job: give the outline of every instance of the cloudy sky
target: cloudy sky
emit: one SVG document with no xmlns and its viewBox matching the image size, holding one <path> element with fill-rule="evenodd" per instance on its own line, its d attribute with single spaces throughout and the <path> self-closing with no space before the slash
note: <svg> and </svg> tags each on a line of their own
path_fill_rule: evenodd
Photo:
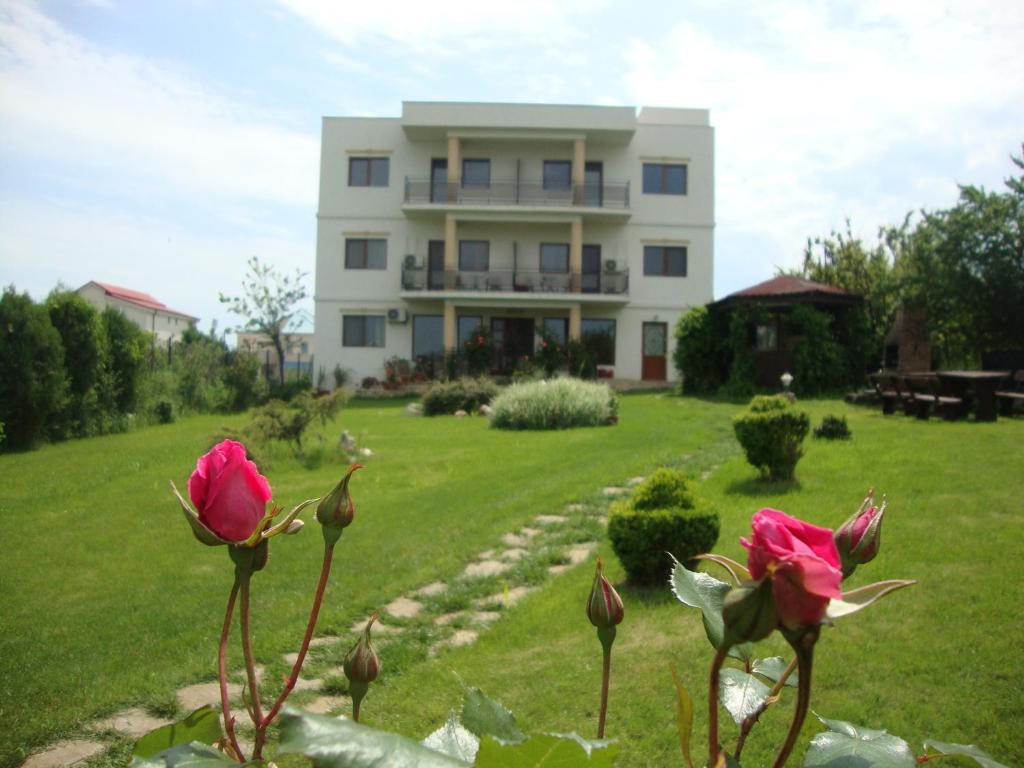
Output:
<svg viewBox="0 0 1024 768">
<path fill-rule="evenodd" d="M 312 295 L 321 115 L 400 115 L 401 100 L 460 100 L 708 107 L 716 133 L 717 206 L 715 296 L 719 297 L 798 264 L 806 237 L 825 234 L 851 219 L 854 231 L 872 238 L 880 224 L 897 223 L 912 209 L 945 207 L 955 202 L 958 182 L 1000 188 L 1024 139 L 1024 2 L 871 0 L 820 2 L 525 0 L 493 4 L 480 0 L 347 3 L 328 0 L 78 0 L 29 2 L 0 0 L 0 280 L 41 299 L 59 281 L 74 288 L 93 278 L 150 292 L 170 305 L 224 326 L 233 323 L 217 300 L 218 292 L 237 292 L 249 256 L 305 272 Z"/>
</svg>

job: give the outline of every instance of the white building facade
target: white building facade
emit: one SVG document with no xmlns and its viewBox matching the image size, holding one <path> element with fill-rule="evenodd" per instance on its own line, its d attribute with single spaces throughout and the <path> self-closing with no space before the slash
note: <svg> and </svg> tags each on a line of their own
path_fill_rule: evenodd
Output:
<svg viewBox="0 0 1024 768">
<path fill-rule="evenodd" d="M 496 370 L 507 370 L 514 361 L 533 355 L 541 327 L 560 340 L 581 339 L 592 348 L 605 375 L 631 380 L 672 381 L 671 336 L 676 319 L 691 307 L 708 303 L 713 295 L 714 221 L 713 130 L 706 110 L 655 108 L 404 102 L 401 118 L 324 118 L 323 125 L 315 297 L 317 367 L 349 369 L 356 379 L 382 376 L 386 359 L 434 357 L 462 345 L 482 325 L 494 341 Z"/>
<path fill-rule="evenodd" d="M 88 301 L 99 311 L 109 308 L 117 310 L 143 330 L 152 334 L 156 343 L 161 344 L 179 340 L 186 329 L 194 328 L 199 318 L 171 308 L 149 294 L 139 291 L 97 281 L 90 281 L 75 291 Z"/>
</svg>

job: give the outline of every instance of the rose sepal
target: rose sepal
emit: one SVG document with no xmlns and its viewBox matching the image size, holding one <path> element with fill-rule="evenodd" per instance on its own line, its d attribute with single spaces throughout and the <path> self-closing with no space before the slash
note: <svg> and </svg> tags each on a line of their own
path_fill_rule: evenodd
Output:
<svg viewBox="0 0 1024 768">
<path fill-rule="evenodd" d="M 305 508 L 321 500 L 318 498 L 314 498 L 303 501 L 291 510 L 280 522 L 264 531 L 261 537 L 263 540 L 268 539 L 279 534 L 291 534 L 296 533 L 302 528 L 302 521 L 297 521 L 296 518 Z M 300 524 L 296 527 L 292 525 L 295 522 Z"/>
<path fill-rule="evenodd" d="M 216 546 L 232 544 L 237 544 L 237 542 L 230 542 L 220 537 L 202 523 L 199 518 L 198 514 L 182 496 L 172 480 L 170 484 L 173 492 L 180 504 L 186 519 L 190 525 L 195 538 L 202 543 L 208 546 Z"/>
<path fill-rule="evenodd" d="M 706 553 L 697 555 L 693 559 L 700 560 L 704 560 L 716 563 L 728 571 L 730 575 L 737 584 L 743 581 L 754 581 L 747 567 L 736 561 L 726 556 L 712 553 Z"/>
<path fill-rule="evenodd" d="M 831 600 L 826 610 L 826 618 L 831 621 L 860 611 L 887 595 L 897 590 L 917 584 L 917 580 L 887 580 L 867 585 L 843 593 L 841 598 Z"/>
</svg>

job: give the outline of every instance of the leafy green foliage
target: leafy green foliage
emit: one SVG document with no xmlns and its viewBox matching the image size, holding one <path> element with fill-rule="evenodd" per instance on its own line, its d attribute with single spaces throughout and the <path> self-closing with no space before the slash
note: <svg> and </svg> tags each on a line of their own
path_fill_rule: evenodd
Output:
<svg viewBox="0 0 1024 768">
<path fill-rule="evenodd" d="M 929 755 L 944 755 L 953 756 L 960 762 L 974 763 L 984 768 L 1006 768 L 1008 767 L 996 761 L 986 752 L 973 745 L 967 745 L 943 742 L 935 740 L 926 740 L 924 745 Z"/>
<path fill-rule="evenodd" d="M 256 410 L 252 422 L 242 430 L 247 438 L 257 442 L 281 441 L 292 444 L 296 451 L 301 451 L 305 434 L 310 425 L 317 422 L 324 427 L 347 402 L 347 390 L 337 389 L 330 393 L 318 396 L 306 391 L 298 395 L 289 403 L 279 400 L 272 400 Z"/>
<path fill-rule="evenodd" d="M 736 417 L 733 424 L 737 439 L 743 448 L 749 463 L 759 470 L 762 476 L 771 481 L 788 480 L 793 478 L 796 464 L 803 454 L 802 444 L 809 428 L 809 418 L 806 412 L 794 408 L 782 395 L 771 398 L 755 398 L 746 412 Z"/>
<path fill-rule="evenodd" d="M 536 362 L 543 370 L 545 377 L 550 378 L 567 363 L 567 352 L 565 344 L 553 334 L 551 330 L 542 324 L 537 327 L 537 335 L 540 340 L 536 350 Z"/>
<path fill-rule="evenodd" d="M 211 745 L 221 737 L 221 731 L 219 711 L 210 706 L 205 706 L 196 710 L 181 720 L 159 728 L 141 737 L 133 749 L 133 756 L 144 758 L 153 757 L 170 748 L 195 742 Z"/>
<path fill-rule="evenodd" d="M 471 414 L 477 411 L 481 405 L 489 404 L 498 392 L 498 386 L 489 378 L 462 378 L 446 381 L 434 382 L 424 394 L 422 398 L 424 416 L 452 414 L 459 410 L 463 410 Z"/>
<path fill-rule="evenodd" d="M 753 672 L 767 678 L 773 682 L 777 682 L 783 675 L 788 665 L 786 661 L 780 656 L 775 656 L 762 659 L 755 660 L 752 667 Z M 792 672 L 787 678 L 784 685 L 791 687 L 797 687 L 799 676 L 798 670 L 794 668 Z"/>
<path fill-rule="evenodd" d="M 721 679 L 719 691 L 719 699 L 736 723 L 740 724 L 747 718 L 754 714 L 765 702 L 770 691 L 769 687 L 753 675 L 735 668 L 726 668 L 721 671 Z"/>
<path fill-rule="evenodd" d="M 97 312 L 85 299 L 70 291 L 54 290 L 49 296 L 45 304 L 51 323 L 60 335 L 64 353 L 64 375 L 68 384 L 67 397 L 62 408 L 51 415 L 49 431 L 52 438 L 61 439 L 73 436 L 80 437 L 105 431 L 101 427 L 105 414 L 100 412 L 97 390 L 104 368 L 104 341 L 100 331 Z"/>
<path fill-rule="evenodd" d="M 462 722 L 467 729 L 478 736 L 491 736 L 506 742 L 520 742 L 526 739 L 526 735 L 520 730 L 511 711 L 499 703 L 488 698 L 480 689 L 468 686 L 465 690 L 462 714 Z"/>
<path fill-rule="evenodd" d="M 131 768 L 230 768 L 244 765 L 233 760 L 221 752 L 206 744 L 197 741 L 176 746 L 149 757 L 135 757 L 130 764 Z"/>
<path fill-rule="evenodd" d="M 692 509 L 696 503 L 692 486 L 686 475 L 682 470 L 666 467 L 660 467 L 650 474 L 634 491 L 631 499 L 633 507 L 640 510 L 673 507 Z"/>
<path fill-rule="evenodd" d="M 722 329 L 716 327 L 715 316 L 705 307 L 694 307 L 679 319 L 674 330 L 676 344 L 673 353 L 673 361 L 682 381 L 682 390 L 686 393 L 714 392 L 723 384 L 723 358 L 724 351 L 720 342 Z"/>
<path fill-rule="evenodd" d="M 849 366 L 843 348 L 839 343 L 832 328 L 833 315 L 799 303 L 793 307 L 787 319 L 788 334 L 802 338 L 794 351 L 794 390 L 799 394 L 816 394 L 838 390 L 850 381 Z M 863 363 L 860 372 L 864 372 Z"/>
<path fill-rule="evenodd" d="M 722 616 L 722 606 L 726 595 L 730 590 L 730 586 L 706 573 L 690 570 L 677 560 L 674 560 L 670 583 L 673 592 L 679 601 L 701 611 L 704 628 L 709 641 L 714 648 L 720 647 L 724 637 L 724 624 Z M 741 644 L 730 649 L 730 655 L 746 659 L 750 657 L 750 644 Z"/>
<path fill-rule="evenodd" d="M 444 754 L 457 760 L 461 760 L 467 763 L 473 763 L 479 748 L 479 738 L 463 726 L 453 711 L 444 724 L 426 737 L 421 743 L 425 747 Z"/>
<path fill-rule="evenodd" d="M 118 411 L 122 413 L 134 412 L 137 400 L 139 383 L 149 345 L 149 337 L 130 320 L 119 312 L 111 308 L 106 308 L 100 315 L 101 328 L 104 335 L 108 358 L 108 365 L 113 384 L 113 400 Z"/>
<path fill-rule="evenodd" d="M 917 763 L 907 742 L 884 731 L 862 728 L 843 721 L 825 719 L 817 716 L 828 730 L 815 736 L 809 744 L 804 765 L 808 768 L 862 768 L 867 765 L 876 768 L 913 768 Z"/>
<path fill-rule="evenodd" d="M 477 325 L 464 341 L 461 351 L 461 361 L 466 367 L 468 374 L 473 377 L 478 377 L 487 373 L 490 369 L 493 356 L 493 344 L 490 332 L 484 325 Z"/>
<path fill-rule="evenodd" d="M 850 439 L 852 435 L 845 417 L 831 414 L 826 414 L 819 425 L 814 428 L 813 433 L 815 438 L 820 438 L 832 440 L 843 440 Z"/>
<path fill-rule="evenodd" d="M 618 745 L 604 741 L 588 742 L 575 735 L 546 734 L 533 736 L 519 744 L 505 744 L 489 737 L 482 740 L 475 765 L 479 768 L 574 768 L 578 766 L 611 767 L 618 752 Z"/>
<path fill-rule="evenodd" d="M 618 402 L 616 395 L 607 385 L 567 378 L 529 382 L 510 386 L 496 398 L 492 404 L 493 411 L 492 426 L 501 429 L 524 430 L 545 430 L 604 425 L 617 422 Z"/>
</svg>

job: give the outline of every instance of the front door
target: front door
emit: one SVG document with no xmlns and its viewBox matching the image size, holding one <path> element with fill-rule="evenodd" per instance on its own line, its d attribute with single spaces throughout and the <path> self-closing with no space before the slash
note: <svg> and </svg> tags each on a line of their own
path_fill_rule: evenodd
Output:
<svg viewBox="0 0 1024 768">
<path fill-rule="evenodd" d="M 535 341 L 534 320 L 530 318 L 522 318 L 498 317 L 492 319 L 492 339 L 495 349 L 496 360 L 495 367 L 503 373 L 514 371 L 522 358 L 533 359 Z"/>
<path fill-rule="evenodd" d="M 431 240 L 428 244 L 427 286 L 428 290 L 440 290 L 445 288 L 445 241 Z"/>
<path fill-rule="evenodd" d="M 581 292 L 586 293 L 601 293 L 601 245 L 583 245 L 582 252 L 582 263 Z"/>
<path fill-rule="evenodd" d="M 584 173 L 584 205 L 590 207 L 601 207 L 603 204 L 603 163 L 594 161 L 585 162 Z"/>
<path fill-rule="evenodd" d="M 448 188 L 447 158 L 433 158 L 431 164 L 430 195 L 430 201 L 433 203 L 446 202 L 448 199 Z"/>
<path fill-rule="evenodd" d="M 667 367 L 667 323 L 659 322 L 644 322 L 642 328 L 642 380 L 666 381 Z"/>
</svg>

